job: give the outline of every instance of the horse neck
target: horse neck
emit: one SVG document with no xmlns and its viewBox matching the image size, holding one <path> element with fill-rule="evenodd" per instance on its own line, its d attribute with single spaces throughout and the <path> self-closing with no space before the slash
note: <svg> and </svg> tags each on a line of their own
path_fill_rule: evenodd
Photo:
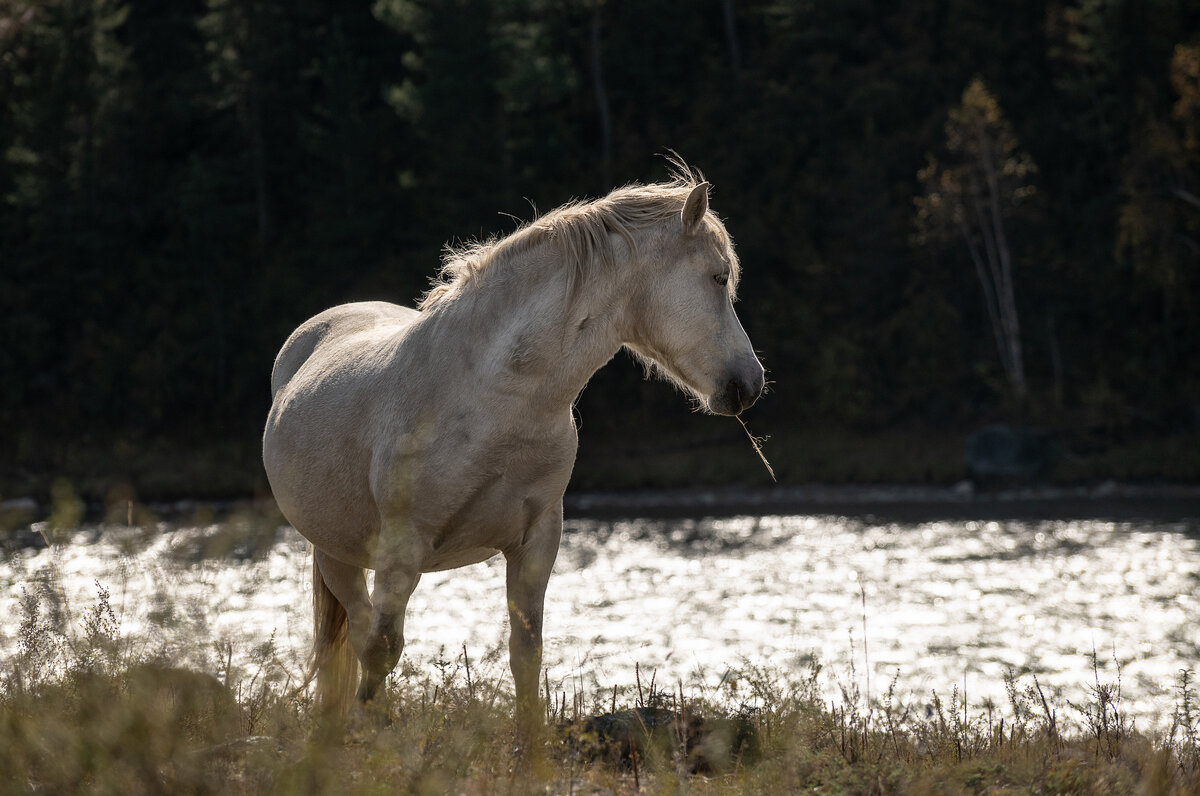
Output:
<svg viewBox="0 0 1200 796">
<path fill-rule="evenodd" d="M 621 275 L 629 266 L 622 264 L 613 269 L 603 262 L 584 263 L 573 281 L 566 269 L 573 268 L 551 242 L 539 244 L 509 261 L 489 266 L 504 271 L 479 275 L 486 282 L 453 298 L 448 306 L 437 308 L 444 339 L 492 383 L 503 383 L 505 393 L 522 395 L 528 410 L 559 411 L 571 405 L 592 375 L 618 351 L 621 345 L 619 325 L 625 317 Z"/>
</svg>

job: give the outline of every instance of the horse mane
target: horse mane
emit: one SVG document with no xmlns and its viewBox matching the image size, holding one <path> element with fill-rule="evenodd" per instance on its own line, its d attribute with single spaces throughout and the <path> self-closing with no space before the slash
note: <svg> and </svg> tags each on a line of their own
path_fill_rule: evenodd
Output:
<svg viewBox="0 0 1200 796">
<path fill-rule="evenodd" d="M 423 310 L 436 306 L 475 284 L 496 265 L 548 241 L 558 244 L 570 269 L 571 290 L 582 279 L 585 265 L 596 259 L 611 267 L 614 256 L 609 236 L 614 233 L 621 236 L 631 251 L 637 249 L 633 232 L 661 223 L 679 214 L 690 191 L 704 180 L 702 175 L 677 158 L 671 158 L 671 180 L 647 185 L 635 183 L 615 189 L 603 198 L 590 201 L 571 201 L 532 220 L 506 236 L 446 247 L 440 272 L 418 303 L 418 309 Z"/>
</svg>

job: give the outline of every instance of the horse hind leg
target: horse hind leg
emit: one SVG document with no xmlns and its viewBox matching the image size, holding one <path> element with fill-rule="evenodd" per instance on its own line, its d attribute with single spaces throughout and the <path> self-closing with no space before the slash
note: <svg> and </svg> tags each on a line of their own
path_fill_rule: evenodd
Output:
<svg viewBox="0 0 1200 796">
<path fill-rule="evenodd" d="M 405 611 L 410 597 L 420 578 L 421 547 L 415 536 L 403 525 L 385 525 L 377 557 L 375 582 L 371 600 L 373 608 L 370 630 L 364 642 L 360 655 L 363 671 L 356 697 L 363 703 L 373 699 L 379 687 L 398 663 L 404 644 L 403 632 Z"/>
<path fill-rule="evenodd" d="M 358 681 L 359 660 L 371 615 L 371 604 L 367 593 L 365 571 L 334 559 L 315 549 L 313 564 L 314 633 L 313 640 L 313 661 L 317 682 L 317 702 L 323 711 L 341 715 L 346 713 Z"/>
</svg>

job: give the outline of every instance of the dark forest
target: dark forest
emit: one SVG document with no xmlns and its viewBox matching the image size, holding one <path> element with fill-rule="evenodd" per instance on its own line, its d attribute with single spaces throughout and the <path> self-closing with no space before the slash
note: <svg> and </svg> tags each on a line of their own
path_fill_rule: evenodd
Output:
<svg viewBox="0 0 1200 796">
<path fill-rule="evenodd" d="M 120 488 L 144 496 L 242 496 L 264 488 L 258 456 L 272 361 L 288 333 L 310 315 L 342 301 L 380 299 L 410 304 L 427 288 L 446 243 L 505 234 L 536 213 L 628 183 L 664 179 L 674 150 L 713 182 L 712 206 L 733 233 L 744 268 L 738 310 L 768 369 L 773 391 L 745 416 L 783 482 L 954 482 L 966 476 L 962 446 L 977 429 L 999 422 L 1045 435 L 1054 461 L 1036 477 L 1061 482 L 1200 480 L 1200 4 L 1183 0 L 1055 0 L 874 2 L 495 0 L 332 2 L 317 0 L 0 0 L 0 497 L 43 492 L 61 475 L 100 499 Z M 770 482 L 738 424 L 693 413 L 686 399 L 623 356 L 600 372 L 578 402 L 582 436 L 575 488 Z"/>
</svg>

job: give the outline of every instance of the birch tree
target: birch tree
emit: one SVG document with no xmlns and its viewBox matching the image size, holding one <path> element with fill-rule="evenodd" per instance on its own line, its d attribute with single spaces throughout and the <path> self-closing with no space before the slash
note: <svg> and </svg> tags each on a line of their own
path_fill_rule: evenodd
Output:
<svg viewBox="0 0 1200 796">
<path fill-rule="evenodd" d="M 925 193 L 916 199 L 918 243 L 931 244 L 959 240 L 965 247 L 980 284 L 999 359 L 1013 397 L 1020 403 L 1028 396 L 1013 267 L 1013 256 L 1006 223 L 1020 203 L 1035 192 L 1031 180 L 1037 169 L 1029 155 L 1019 150 L 1017 138 L 994 96 L 978 76 L 964 90 L 960 104 L 951 110 L 944 128 L 946 156 L 945 163 L 931 155 L 918 176 Z"/>
</svg>

